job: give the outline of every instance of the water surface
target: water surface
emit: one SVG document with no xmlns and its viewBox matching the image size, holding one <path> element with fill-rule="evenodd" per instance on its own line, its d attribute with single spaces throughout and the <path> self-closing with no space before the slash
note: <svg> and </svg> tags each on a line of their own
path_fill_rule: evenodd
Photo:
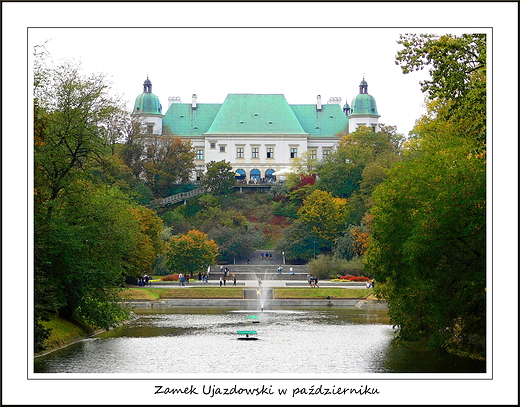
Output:
<svg viewBox="0 0 520 407">
<path fill-rule="evenodd" d="M 350 308 L 316 308 L 308 309 L 252 311 L 223 308 L 191 308 L 136 310 L 136 317 L 120 328 L 76 343 L 66 348 L 35 359 L 35 373 L 166 373 L 185 374 L 270 373 L 274 374 L 393 373 L 485 373 L 485 363 L 448 355 L 439 356 L 429 352 L 417 352 L 397 347 L 392 342 L 395 332 L 389 324 L 386 309 Z M 237 330 L 256 330 L 258 339 L 251 341 L 238 340 Z M 261 322 L 257 324 L 246 323 L 247 317 L 256 314 Z"/>
</svg>

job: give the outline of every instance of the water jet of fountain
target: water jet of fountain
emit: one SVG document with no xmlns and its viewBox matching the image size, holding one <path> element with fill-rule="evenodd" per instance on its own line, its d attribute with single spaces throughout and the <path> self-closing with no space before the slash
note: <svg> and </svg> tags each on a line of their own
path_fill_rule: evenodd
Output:
<svg viewBox="0 0 520 407">
<path fill-rule="evenodd" d="M 265 271 L 263 280 L 254 273 L 258 283 L 257 294 L 258 300 L 259 298 L 260 308 L 261 312 L 264 312 L 264 310 L 268 297 L 269 292 L 270 282 L 273 277 L 272 276 L 269 278 L 268 272 L 266 269 Z"/>
</svg>

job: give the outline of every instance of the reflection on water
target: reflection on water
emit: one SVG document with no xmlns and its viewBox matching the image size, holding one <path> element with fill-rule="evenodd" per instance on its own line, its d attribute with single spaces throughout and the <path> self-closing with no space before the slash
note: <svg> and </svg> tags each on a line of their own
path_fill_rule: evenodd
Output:
<svg viewBox="0 0 520 407">
<path fill-rule="evenodd" d="M 485 364 L 452 356 L 438 357 L 426 352 L 416 352 L 396 347 L 391 341 L 395 333 L 389 324 L 386 309 L 341 308 L 321 308 L 290 310 L 270 310 L 263 312 L 216 308 L 187 308 L 152 310 L 136 310 L 138 317 L 118 329 L 79 342 L 59 351 L 35 359 L 35 373 L 194 373 L 346 373 L 485 372 Z M 238 341 L 237 330 L 257 330 L 258 341 Z M 257 315 L 261 322 L 253 325 L 246 323 L 246 316 Z"/>
</svg>

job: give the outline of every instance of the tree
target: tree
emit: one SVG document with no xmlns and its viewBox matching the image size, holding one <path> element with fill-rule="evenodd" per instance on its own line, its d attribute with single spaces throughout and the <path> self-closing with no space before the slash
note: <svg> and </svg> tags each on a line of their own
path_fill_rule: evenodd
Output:
<svg viewBox="0 0 520 407">
<path fill-rule="evenodd" d="M 206 171 L 201 178 L 201 184 L 205 190 L 217 195 L 227 193 L 235 184 L 235 173 L 232 168 L 231 164 L 224 160 L 216 162 L 216 161 L 207 162 L 206 167 Z"/>
<path fill-rule="evenodd" d="M 486 200 L 485 119 L 485 59 L 485 36 L 478 35 L 438 36 L 405 36 L 401 42 L 406 48 L 398 54 L 397 61 L 403 64 L 404 73 L 431 64 L 431 80 L 422 85 L 429 98 L 427 114 L 415 125 L 413 145 L 407 152 L 406 160 L 393 166 L 387 177 L 374 191 L 372 213 L 374 218 L 369 248 L 366 257 L 366 265 L 378 282 L 375 287 L 379 294 L 390 302 L 389 314 L 393 323 L 399 327 L 398 341 L 423 344 L 433 349 L 447 349 L 465 352 L 479 346 L 483 351 L 472 351 L 480 357 L 485 354 L 486 315 Z"/>
<path fill-rule="evenodd" d="M 292 161 L 292 169 L 290 173 L 295 174 L 315 176 L 315 170 L 318 164 L 318 160 L 316 158 L 312 158 L 311 151 L 306 151 L 300 156 L 296 158 Z"/>
<path fill-rule="evenodd" d="M 41 290 L 47 293 L 47 297 L 35 299 L 38 308 L 42 308 L 87 327 L 95 327 L 108 328 L 120 322 L 127 314 L 111 304 L 118 304 L 117 292 L 124 284 L 124 275 L 134 273 L 144 264 L 142 258 L 131 255 L 139 249 L 147 247 L 143 243 L 153 240 L 153 230 L 146 230 L 145 224 L 129 207 L 130 201 L 118 189 L 108 186 L 97 186 L 86 180 L 78 180 L 67 187 L 67 193 L 62 194 L 51 203 L 54 207 L 50 217 L 45 204 L 35 212 L 35 285 Z M 155 255 L 160 251 L 160 246 L 155 246 L 156 252 L 145 258 Z"/>
<path fill-rule="evenodd" d="M 430 100 L 436 100 L 448 104 L 442 115 L 445 120 L 453 118 L 457 121 L 464 121 L 464 135 L 479 138 L 479 142 L 485 145 L 486 125 L 486 64 L 487 52 L 486 34 L 464 34 L 460 36 L 448 35 L 441 36 L 430 34 L 406 34 L 400 36 L 398 43 L 405 47 L 397 53 L 396 64 L 401 66 L 403 73 L 407 74 L 414 71 L 421 70 L 425 67 L 431 67 L 430 74 L 431 78 L 420 83 L 422 90 Z"/>
<path fill-rule="evenodd" d="M 147 135 L 139 141 L 145 145 L 146 151 L 146 157 L 143 161 L 143 171 L 142 175 L 155 197 L 163 197 L 171 194 L 171 189 L 178 184 L 185 184 L 190 182 L 190 178 L 195 168 L 194 162 L 195 152 L 192 148 L 191 143 L 176 137 L 172 138 L 168 137 L 152 136 Z M 135 139 L 133 143 L 138 142 Z"/>
<path fill-rule="evenodd" d="M 278 241 L 276 247 L 277 251 L 285 253 L 285 258 L 289 261 L 307 261 L 313 258 L 317 255 L 316 250 L 319 250 L 322 245 L 322 241 L 316 237 L 308 226 L 300 222 L 295 222 L 283 230 L 283 238 Z"/>
<path fill-rule="evenodd" d="M 131 249 L 129 252 L 127 275 L 137 277 L 152 272 L 152 268 L 156 259 L 157 255 L 164 253 L 164 244 L 161 235 L 163 225 L 162 221 L 153 210 L 142 206 L 129 206 L 126 209 L 135 220 L 137 224 L 137 228 Z"/>
<path fill-rule="evenodd" d="M 403 138 L 403 136 L 397 132 L 395 127 L 382 125 L 381 131 L 376 132 L 365 126 L 358 127 L 355 132 L 342 137 L 336 150 L 330 154 L 329 158 L 319 165 L 317 172 L 318 176 L 317 188 L 329 192 L 338 197 L 350 198 L 359 191 L 363 181 L 365 189 L 361 192 L 365 195 L 370 195 L 371 191 L 367 188 L 384 177 L 384 172 L 394 161 L 398 161 Z"/>
<path fill-rule="evenodd" d="M 219 246 L 220 259 L 230 262 L 238 258 L 245 258 L 251 256 L 251 254 L 263 239 L 259 233 L 251 228 L 239 228 L 223 225 L 215 228 L 208 234 L 215 242 Z"/>
<path fill-rule="evenodd" d="M 370 232 L 368 227 L 365 225 L 355 225 L 351 224 L 345 231 L 343 235 L 336 239 L 333 249 L 335 257 L 343 258 L 347 260 L 350 260 L 357 256 L 362 256 L 366 253 L 369 243 Z"/>
<path fill-rule="evenodd" d="M 66 61 L 56 67 L 46 65 L 38 58 L 35 67 L 34 100 L 34 343 L 35 351 L 43 350 L 45 338 L 50 334 L 40 323 L 56 314 L 89 329 L 114 327 L 128 317 L 128 309 L 121 306 L 119 292 L 124 286 L 124 276 L 150 268 L 150 260 L 161 251 L 158 233 L 161 221 L 153 212 L 138 206 L 129 196 L 131 190 L 129 169 L 117 158 L 115 141 L 120 133 L 118 127 L 126 116 L 121 110 L 119 99 L 112 96 L 103 75 L 82 75 L 80 67 Z"/>
<path fill-rule="evenodd" d="M 208 240 L 208 235 L 197 230 L 191 230 L 186 234 L 172 237 L 168 243 L 167 254 L 167 265 L 173 271 L 179 273 L 187 273 L 191 275 L 203 270 L 210 265 L 216 264 L 216 260 L 218 255 L 218 247 L 213 240 Z"/>
<path fill-rule="evenodd" d="M 120 156 L 124 162 L 131 170 L 134 177 L 140 179 L 144 171 L 144 159 L 146 152 L 144 140 L 141 133 L 141 122 L 132 119 L 128 126 L 126 139 L 119 153 Z"/>
<path fill-rule="evenodd" d="M 391 176 L 375 191 L 374 198 L 372 240 L 368 256 L 368 265 L 375 275 L 382 293 L 390 302 L 390 315 L 400 328 L 400 337 L 407 341 L 426 341 L 433 347 L 444 347 L 457 336 L 469 339 L 472 334 L 484 335 L 485 329 L 485 273 L 486 267 L 485 174 L 485 166 L 479 158 L 469 157 L 466 149 L 456 151 L 450 149 L 442 154 L 428 155 L 398 166 L 391 172 Z"/>
<path fill-rule="evenodd" d="M 335 240 L 340 234 L 344 227 L 347 215 L 347 199 L 333 197 L 331 194 L 325 191 L 315 190 L 304 201 L 303 205 L 298 212 L 298 221 L 309 227 L 315 237 L 323 241 L 322 245 L 331 246 Z"/>
<path fill-rule="evenodd" d="M 35 138 L 34 142 L 35 156 L 34 166 L 36 175 L 35 187 L 39 196 L 43 199 L 55 199 L 62 190 L 75 179 L 76 174 L 84 172 L 90 165 L 109 151 L 109 144 L 103 135 L 106 134 L 104 126 L 116 112 L 120 112 L 119 100 L 109 95 L 109 88 L 103 75 L 95 74 L 87 76 L 81 74 L 80 67 L 68 62 L 63 63 L 55 68 L 49 68 L 37 60 L 35 69 L 37 73 L 34 89 L 34 118 Z"/>
</svg>

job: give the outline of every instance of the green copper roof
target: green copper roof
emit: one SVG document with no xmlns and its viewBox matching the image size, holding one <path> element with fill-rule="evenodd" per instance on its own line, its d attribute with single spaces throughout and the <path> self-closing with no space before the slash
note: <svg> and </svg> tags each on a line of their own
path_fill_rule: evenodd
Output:
<svg viewBox="0 0 520 407">
<path fill-rule="evenodd" d="M 198 104 L 194 110 L 190 104 L 184 103 L 172 103 L 168 109 L 163 119 L 163 134 L 182 136 L 200 136 L 207 132 L 213 122 L 217 113 L 222 105 L 220 104 Z"/>
<path fill-rule="evenodd" d="M 378 113 L 375 98 L 369 94 L 363 93 L 364 94 L 359 93 L 353 100 L 351 106 L 351 112 L 349 116 L 366 115 L 374 115 L 379 116 Z"/>
<path fill-rule="evenodd" d="M 188 103 L 172 103 L 165 114 L 163 121 L 163 134 L 192 137 L 207 134 L 286 134 L 309 135 L 313 137 L 332 137 L 348 129 L 348 119 L 338 104 L 322 104 L 322 109 L 318 111 L 315 104 L 295 105 L 289 105 L 282 94 L 229 94 L 223 104 L 197 104 L 195 109 Z"/>
<path fill-rule="evenodd" d="M 158 97 L 152 93 L 146 93 L 141 94 L 136 98 L 134 106 L 133 114 L 145 114 L 162 115 L 162 107 Z"/>
<path fill-rule="evenodd" d="M 290 105 L 304 130 L 312 137 L 330 137 L 338 134 L 345 130 L 348 134 L 348 118 L 343 112 L 339 104 L 326 104 L 322 105 L 322 109 L 318 111 L 315 105 L 306 104 L 308 105 Z"/>
<path fill-rule="evenodd" d="M 207 133 L 210 134 L 290 134 L 305 135 L 306 133 L 300 124 L 293 111 L 282 94 L 229 94 L 221 107 Z"/>
</svg>

